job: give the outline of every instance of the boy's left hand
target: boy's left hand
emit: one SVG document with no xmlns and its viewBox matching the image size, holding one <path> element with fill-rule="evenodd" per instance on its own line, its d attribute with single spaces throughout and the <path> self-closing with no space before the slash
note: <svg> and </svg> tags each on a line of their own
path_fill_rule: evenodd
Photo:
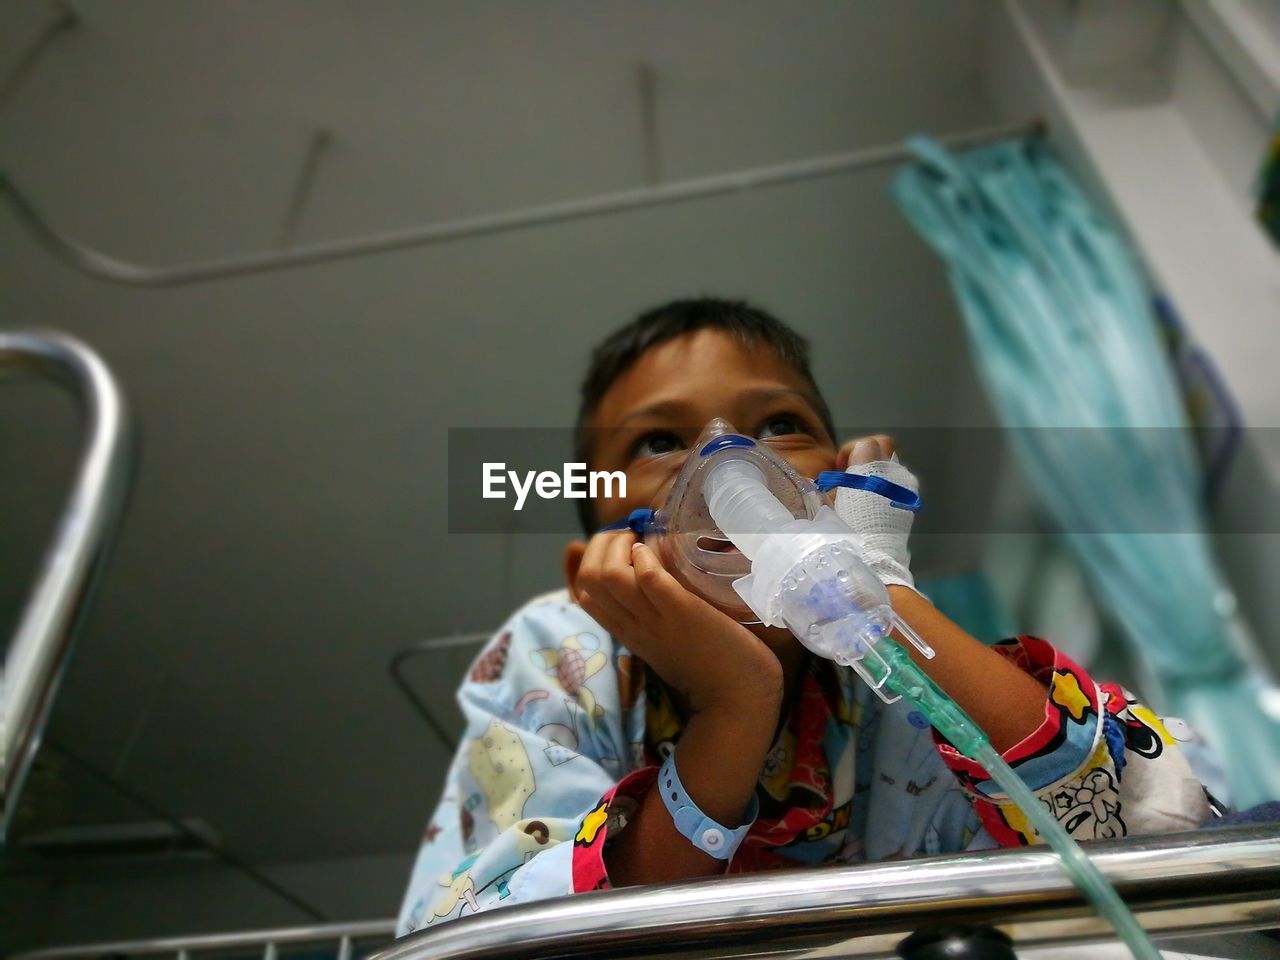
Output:
<svg viewBox="0 0 1280 960">
<path fill-rule="evenodd" d="M 860 536 L 862 558 L 886 586 L 895 584 L 915 590 L 914 579 L 910 571 L 910 555 L 907 544 L 913 517 L 912 512 L 893 506 L 875 493 L 841 488 L 833 499 L 837 514 Z M 849 440 L 837 452 L 837 467 L 843 471 L 867 465 L 874 465 L 854 472 L 878 475 L 915 491 L 918 485 L 913 475 L 895 459 L 896 445 L 892 437 L 882 434 Z"/>
</svg>

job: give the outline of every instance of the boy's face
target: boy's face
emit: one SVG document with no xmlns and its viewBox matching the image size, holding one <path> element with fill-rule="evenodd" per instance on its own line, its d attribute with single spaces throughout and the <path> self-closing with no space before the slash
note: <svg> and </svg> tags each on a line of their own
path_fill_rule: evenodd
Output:
<svg viewBox="0 0 1280 960">
<path fill-rule="evenodd" d="M 744 434 L 764 441 L 802 475 L 811 478 L 836 466 L 837 449 L 820 418 L 812 387 L 767 345 L 744 347 L 737 339 L 721 331 L 705 330 L 671 340 L 647 351 L 607 389 L 589 425 L 593 427 L 591 469 L 625 472 L 627 497 L 596 500 L 596 521 L 602 525 L 626 518 L 633 509 L 660 506 L 681 469 L 689 449 L 709 420 L 720 416 Z"/>
</svg>

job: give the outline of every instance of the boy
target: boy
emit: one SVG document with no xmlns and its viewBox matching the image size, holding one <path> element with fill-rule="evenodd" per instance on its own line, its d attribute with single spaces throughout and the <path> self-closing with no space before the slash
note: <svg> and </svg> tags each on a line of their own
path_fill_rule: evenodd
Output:
<svg viewBox="0 0 1280 960">
<path fill-rule="evenodd" d="M 478 657 L 458 696 L 469 725 L 420 852 L 401 911 L 398 933 L 506 904 L 605 888 L 817 863 L 844 863 L 1036 842 L 1036 835 L 977 765 L 963 757 L 902 702 L 886 707 L 852 671 L 811 655 L 786 629 L 741 625 L 680 585 L 629 529 L 592 532 L 662 501 L 703 425 L 718 416 L 769 445 L 805 477 L 833 468 L 909 478 L 884 435 L 836 446 L 831 418 L 809 371 L 806 343 L 775 318 L 743 303 L 704 299 L 673 302 L 644 314 L 598 347 L 583 386 L 578 425 L 579 456 L 590 468 L 625 472 L 627 496 L 583 505 L 587 540 L 570 543 L 565 552 L 566 590 L 535 600 L 514 615 Z M 1023 636 L 990 648 L 965 633 L 914 590 L 906 547 L 910 513 L 894 511 L 861 533 L 865 559 L 886 584 L 895 609 L 938 653 L 921 666 L 972 716 L 1074 837 L 1080 840 L 1195 828 L 1212 815 L 1205 793 L 1163 724 L 1116 685 L 1101 685 L 1042 640 Z"/>
</svg>

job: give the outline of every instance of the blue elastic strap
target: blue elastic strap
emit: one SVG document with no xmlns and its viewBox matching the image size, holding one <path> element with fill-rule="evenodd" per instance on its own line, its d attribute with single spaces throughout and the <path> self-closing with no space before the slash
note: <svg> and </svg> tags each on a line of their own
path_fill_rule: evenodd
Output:
<svg viewBox="0 0 1280 960">
<path fill-rule="evenodd" d="M 699 455 L 705 457 L 728 447 L 756 447 L 756 442 L 746 437 L 735 434 L 726 434 L 709 441 L 702 449 Z"/>
<path fill-rule="evenodd" d="M 598 532 L 630 529 L 639 536 L 643 536 L 653 524 L 654 510 L 646 508 L 640 508 L 635 510 L 625 519 L 601 527 Z"/>
<path fill-rule="evenodd" d="M 907 488 L 877 476 L 870 476 L 833 470 L 820 472 L 815 482 L 820 491 L 825 492 L 838 487 L 842 487 L 862 490 L 879 495 L 889 500 L 894 507 L 915 513 L 922 506 L 919 494 Z"/>
</svg>

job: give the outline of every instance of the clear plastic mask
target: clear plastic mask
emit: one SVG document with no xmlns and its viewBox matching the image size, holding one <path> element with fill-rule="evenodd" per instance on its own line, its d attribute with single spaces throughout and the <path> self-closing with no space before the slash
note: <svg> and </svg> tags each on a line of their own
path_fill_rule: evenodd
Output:
<svg viewBox="0 0 1280 960">
<path fill-rule="evenodd" d="M 729 458 L 750 461 L 763 475 L 772 494 L 798 519 L 813 519 L 825 500 L 812 480 L 802 476 L 766 444 L 739 434 L 728 421 L 718 418 L 709 422 L 688 454 L 683 467 L 645 534 L 645 542 L 656 551 L 665 568 L 684 586 L 742 624 L 755 624 L 761 622 L 733 588 L 734 581 L 751 573 L 751 561 L 734 547 L 709 514 L 703 485 L 711 468 Z"/>
</svg>

